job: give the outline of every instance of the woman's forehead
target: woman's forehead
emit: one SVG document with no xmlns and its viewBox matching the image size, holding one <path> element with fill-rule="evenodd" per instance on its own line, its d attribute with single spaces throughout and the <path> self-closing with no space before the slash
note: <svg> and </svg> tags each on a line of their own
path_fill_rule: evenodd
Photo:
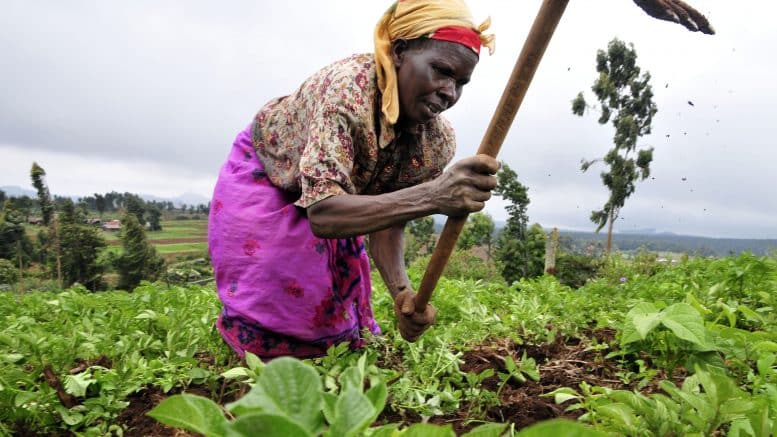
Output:
<svg viewBox="0 0 777 437">
<path fill-rule="evenodd" d="M 470 48 L 458 43 L 438 40 L 428 40 L 419 48 L 427 56 L 431 59 L 442 61 L 447 61 L 453 63 L 460 63 L 476 65 L 479 60 L 479 56 Z"/>
</svg>

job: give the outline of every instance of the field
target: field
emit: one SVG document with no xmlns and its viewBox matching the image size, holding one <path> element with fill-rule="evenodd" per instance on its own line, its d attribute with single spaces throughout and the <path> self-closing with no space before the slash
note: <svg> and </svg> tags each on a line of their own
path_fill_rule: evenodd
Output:
<svg viewBox="0 0 777 437">
<path fill-rule="evenodd" d="M 196 219 L 194 220 L 165 220 L 161 223 L 162 231 L 147 232 L 147 237 L 150 243 L 154 245 L 158 252 L 168 260 L 172 261 L 184 257 L 195 255 L 200 255 L 204 256 L 207 252 L 207 219 Z M 108 249 L 116 252 L 120 251 L 119 232 L 103 231 L 103 235 L 109 245 Z"/>
<path fill-rule="evenodd" d="M 375 276 L 374 310 L 383 331 L 362 350 L 352 351 L 345 345 L 331 349 L 326 357 L 302 361 L 285 359 L 263 364 L 252 357 L 240 362 L 212 328 L 220 307 L 212 285 L 180 287 L 146 283 L 131 293 L 115 291 L 90 294 L 84 289 L 0 295 L 0 433 L 19 435 L 230 435 L 254 435 L 272 429 L 284 435 L 454 435 L 620 435 L 665 436 L 696 435 L 773 436 L 777 412 L 777 259 L 746 254 L 722 259 L 687 259 L 675 265 L 641 264 L 616 257 L 595 280 L 578 289 L 567 288 L 548 276 L 507 285 L 492 278 L 479 278 L 473 265 L 472 277 L 442 278 L 432 301 L 439 310 L 437 323 L 415 344 L 404 342 L 395 331 L 390 298 Z M 412 269 L 411 276 L 418 282 L 423 269 Z"/>
</svg>

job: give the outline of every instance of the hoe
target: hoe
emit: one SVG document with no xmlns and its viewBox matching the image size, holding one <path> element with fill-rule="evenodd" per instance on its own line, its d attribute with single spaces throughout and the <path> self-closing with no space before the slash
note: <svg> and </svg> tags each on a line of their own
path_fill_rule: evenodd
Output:
<svg viewBox="0 0 777 437">
<path fill-rule="evenodd" d="M 480 145 L 477 153 L 496 157 L 525 95 L 542 57 L 565 9 L 569 0 L 544 0 L 536 17 L 506 85 L 500 100 Z M 415 311 L 423 312 L 444 269 L 467 219 L 465 215 L 464 217 L 448 217 L 442 232 L 421 282 L 415 301 Z M 707 19 L 695 9 L 680 0 L 633 0 L 635 4 L 641 8 L 649 15 L 655 18 L 679 23 L 691 31 L 697 31 L 711 35 L 715 33 Z"/>
</svg>

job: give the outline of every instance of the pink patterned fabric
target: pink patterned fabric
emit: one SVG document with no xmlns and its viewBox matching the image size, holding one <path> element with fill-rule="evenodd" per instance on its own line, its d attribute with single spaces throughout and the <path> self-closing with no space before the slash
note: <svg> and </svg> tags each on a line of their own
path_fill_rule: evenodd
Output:
<svg viewBox="0 0 777 437">
<path fill-rule="evenodd" d="M 455 133 L 449 122 L 441 115 L 424 124 L 416 138 L 405 134 L 397 135 L 394 128 L 382 114 L 373 54 L 360 54 L 332 63 L 315 73 L 290 95 L 271 100 L 256 115 L 251 131 L 253 144 L 269 178 L 275 186 L 301 195 L 295 204 L 305 208 L 330 196 L 344 194 L 380 194 L 416 185 L 438 177 L 456 153 Z"/>
<path fill-rule="evenodd" d="M 285 355 L 305 357 L 321 355 L 333 344 L 346 341 L 356 348 L 362 344 L 362 333 L 365 329 L 377 335 L 380 331 L 370 307 L 371 289 L 369 264 L 362 237 L 343 239 L 322 239 L 313 235 L 304 209 L 294 205 L 300 196 L 280 189 L 272 184 L 254 150 L 250 126 L 237 136 L 227 161 L 221 169 L 211 204 L 208 233 L 209 249 L 216 276 L 218 294 L 224 308 L 216 326 L 227 343 L 242 357 L 247 350 L 265 359 Z"/>
</svg>

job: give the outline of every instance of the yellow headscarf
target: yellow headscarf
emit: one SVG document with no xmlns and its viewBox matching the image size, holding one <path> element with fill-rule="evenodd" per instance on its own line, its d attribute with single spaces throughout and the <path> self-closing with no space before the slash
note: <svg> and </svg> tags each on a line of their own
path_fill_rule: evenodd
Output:
<svg viewBox="0 0 777 437">
<path fill-rule="evenodd" d="M 399 99 L 396 73 L 391 56 L 391 42 L 398 39 L 415 39 L 431 34 L 441 28 L 451 26 L 460 26 L 473 29 L 480 36 L 481 44 L 489 49 L 489 55 L 494 52 L 495 35 L 481 33 L 490 27 L 490 17 L 479 26 L 475 27 L 470 11 L 463 0 L 398 0 L 386 11 L 377 24 L 374 35 L 376 68 L 379 88 L 382 94 L 382 111 L 389 123 L 395 124 L 399 115 Z"/>
</svg>

